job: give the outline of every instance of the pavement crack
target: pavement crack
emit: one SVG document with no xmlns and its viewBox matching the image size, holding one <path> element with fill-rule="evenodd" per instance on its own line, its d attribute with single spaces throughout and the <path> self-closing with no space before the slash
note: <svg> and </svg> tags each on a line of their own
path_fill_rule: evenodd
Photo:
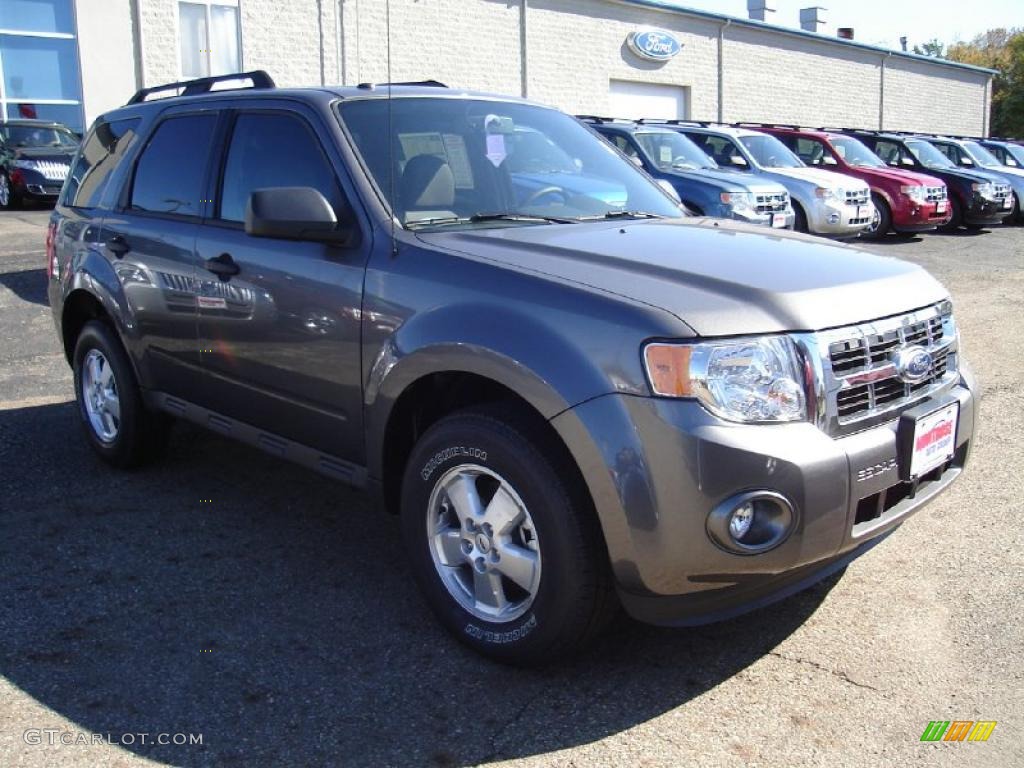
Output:
<svg viewBox="0 0 1024 768">
<path fill-rule="evenodd" d="M 848 675 L 845 671 L 832 669 L 817 662 L 799 657 L 795 657 L 786 655 L 777 651 L 768 651 L 768 655 L 794 663 L 803 664 L 809 666 L 826 673 L 856 687 L 872 691 L 878 693 L 884 694 L 884 691 L 872 685 L 855 680 Z"/>
</svg>

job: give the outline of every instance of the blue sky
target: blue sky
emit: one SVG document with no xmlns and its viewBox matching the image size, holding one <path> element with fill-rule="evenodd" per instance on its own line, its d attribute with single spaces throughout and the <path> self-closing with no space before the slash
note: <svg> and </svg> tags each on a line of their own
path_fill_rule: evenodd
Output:
<svg viewBox="0 0 1024 768">
<path fill-rule="evenodd" d="M 822 0 L 775 0 L 776 12 L 768 17 L 773 23 L 783 26 L 799 27 L 799 9 L 817 4 L 827 8 L 825 33 L 834 35 L 838 26 L 852 26 L 858 41 L 898 49 L 900 35 L 907 35 L 910 46 L 935 38 L 945 42 L 970 40 L 976 34 L 995 27 L 1024 27 L 1024 0 L 846 0 L 842 2 Z M 743 17 L 747 16 L 747 0 L 677 0 L 678 5 Z"/>
</svg>

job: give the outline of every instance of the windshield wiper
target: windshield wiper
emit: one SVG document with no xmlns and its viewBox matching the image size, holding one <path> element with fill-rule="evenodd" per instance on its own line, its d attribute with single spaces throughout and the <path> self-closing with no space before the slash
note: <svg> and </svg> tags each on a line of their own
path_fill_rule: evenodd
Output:
<svg viewBox="0 0 1024 768">
<path fill-rule="evenodd" d="M 611 210 L 601 215 L 593 216 L 581 217 L 576 221 L 594 221 L 604 219 L 631 218 L 660 219 L 667 218 L 663 215 L 637 210 Z"/>
<path fill-rule="evenodd" d="M 575 223 L 578 219 L 511 212 L 496 212 L 492 213 L 477 213 L 470 216 L 461 216 L 439 217 L 408 222 L 407 226 L 414 228 L 425 226 L 443 225 L 507 220 L 505 221 L 539 222 L 543 223 L 564 224 Z"/>
</svg>

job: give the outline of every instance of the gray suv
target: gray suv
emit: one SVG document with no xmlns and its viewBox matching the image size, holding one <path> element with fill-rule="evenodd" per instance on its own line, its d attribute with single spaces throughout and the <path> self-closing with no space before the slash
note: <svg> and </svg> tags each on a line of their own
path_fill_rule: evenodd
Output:
<svg viewBox="0 0 1024 768">
<path fill-rule="evenodd" d="M 187 420 L 366 490 L 399 517 L 412 573 L 442 624 L 466 644 L 496 659 L 525 665 L 571 652 L 602 628 L 620 604 L 639 620 L 676 626 L 714 621 L 778 600 L 834 572 L 881 540 L 957 478 L 967 462 L 975 422 L 975 386 L 961 356 L 948 292 L 919 267 L 792 233 L 771 232 L 738 222 L 687 217 L 666 191 L 578 121 L 556 110 L 516 99 L 454 91 L 434 83 L 288 90 L 255 71 L 249 88 L 215 89 L 218 77 L 170 85 L 182 94 L 152 100 L 150 88 L 95 122 L 77 155 L 52 217 L 47 239 L 48 290 L 55 323 L 73 373 L 81 424 L 92 447 L 115 467 L 134 467 L 159 455 L 173 420 Z M 541 145 L 571 159 L 558 174 L 520 176 L 511 155 Z"/>
</svg>

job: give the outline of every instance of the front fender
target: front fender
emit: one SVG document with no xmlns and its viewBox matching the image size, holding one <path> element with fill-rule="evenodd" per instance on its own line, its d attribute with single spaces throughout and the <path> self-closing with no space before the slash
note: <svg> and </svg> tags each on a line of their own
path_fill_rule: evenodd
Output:
<svg viewBox="0 0 1024 768">
<path fill-rule="evenodd" d="M 364 392 L 369 472 L 371 477 L 381 477 L 385 429 L 396 401 L 407 388 L 425 376 L 443 372 L 471 373 L 494 381 L 513 390 L 547 420 L 576 404 L 611 391 L 641 392 L 639 346 L 632 342 L 616 347 L 610 338 L 601 341 L 617 360 L 609 361 L 579 347 L 565 329 L 513 309 L 476 303 L 457 303 L 412 316 L 383 343 L 369 368 Z M 623 372 L 614 382 L 605 372 L 610 363 Z"/>
</svg>

